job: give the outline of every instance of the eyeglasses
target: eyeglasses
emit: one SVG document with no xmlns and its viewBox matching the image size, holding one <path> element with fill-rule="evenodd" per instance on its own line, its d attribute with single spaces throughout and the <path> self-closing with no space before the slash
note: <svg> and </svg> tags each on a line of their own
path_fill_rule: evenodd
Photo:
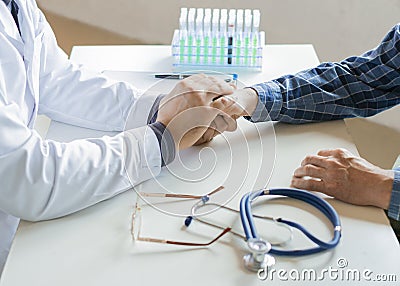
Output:
<svg viewBox="0 0 400 286">
<path fill-rule="evenodd" d="M 211 245 L 228 233 L 230 233 L 244 240 L 246 239 L 245 236 L 238 231 L 234 230 L 231 226 L 223 226 L 210 220 L 205 219 L 203 214 L 199 215 L 199 210 L 205 207 L 212 207 L 215 209 L 223 209 L 236 214 L 240 214 L 238 210 L 220 204 L 209 202 L 211 196 L 223 190 L 223 185 L 205 195 L 159 193 L 139 193 L 140 196 L 145 197 L 161 197 L 168 198 L 191 199 L 199 199 L 191 208 L 191 215 L 185 219 L 185 223 L 186 227 L 189 227 L 193 220 L 208 226 L 221 230 L 223 230 L 214 238 L 207 242 L 188 242 L 142 236 L 140 232 L 142 227 L 142 210 L 139 202 L 140 198 L 138 196 L 131 219 L 131 233 L 133 241 L 140 241 L 165 244 L 169 244 L 185 246 L 194 246 L 203 247 Z M 273 242 L 270 244 L 277 246 L 282 246 L 292 239 L 293 233 L 291 228 L 285 224 L 279 222 L 274 218 L 269 216 L 255 215 L 253 216 L 257 219 L 271 221 L 275 223 L 275 224 L 288 230 L 289 235 L 283 240 L 279 242 Z"/>
<path fill-rule="evenodd" d="M 145 237 L 141 236 L 140 231 L 142 222 L 141 209 L 138 202 L 136 202 L 133 214 L 132 215 L 131 231 L 132 237 L 134 241 L 142 241 L 156 243 L 169 244 L 187 246 L 208 246 L 219 240 L 223 236 L 227 233 L 231 231 L 230 227 L 225 228 L 217 237 L 208 242 L 201 243 L 177 241 L 173 240 Z"/>
</svg>

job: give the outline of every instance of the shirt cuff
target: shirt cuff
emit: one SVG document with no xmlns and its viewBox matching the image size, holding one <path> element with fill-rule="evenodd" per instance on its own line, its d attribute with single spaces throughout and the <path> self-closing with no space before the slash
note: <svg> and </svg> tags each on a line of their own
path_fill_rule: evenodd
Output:
<svg viewBox="0 0 400 286">
<path fill-rule="evenodd" d="M 153 94 L 149 93 L 144 93 L 140 95 L 136 98 L 134 103 L 129 111 L 129 113 L 126 119 L 126 125 L 124 130 L 129 130 L 145 126 L 147 126 L 148 122 L 151 118 L 152 111 L 159 96 L 159 94 Z M 158 111 L 158 104 L 156 109 Z"/>
<path fill-rule="evenodd" d="M 400 220 L 400 168 L 398 168 L 394 170 L 394 179 L 392 192 L 389 206 L 388 213 L 389 217 L 396 220 Z"/>
<path fill-rule="evenodd" d="M 161 161 L 158 140 L 152 129 L 147 126 L 143 126 L 135 129 L 128 130 L 116 136 L 122 136 L 124 141 L 123 148 L 123 153 L 124 165 L 130 181 L 133 186 L 151 178 L 157 177 L 161 170 Z"/>
<path fill-rule="evenodd" d="M 278 120 L 282 107 L 283 102 L 282 101 L 282 97 L 280 89 L 278 85 L 274 82 L 270 81 L 270 82 L 261 83 L 250 87 L 257 92 L 259 101 L 258 102 L 256 108 L 251 117 L 247 117 L 245 118 L 253 122 L 259 122 L 271 120 Z"/>
<path fill-rule="evenodd" d="M 170 132 L 163 123 L 159 122 L 154 122 L 156 123 L 149 124 L 149 126 L 154 132 L 156 136 L 158 141 L 161 154 L 161 165 L 162 167 L 167 165 L 171 163 L 174 159 L 176 154 L 176 149 L 174 140 Z"/>
</svg>

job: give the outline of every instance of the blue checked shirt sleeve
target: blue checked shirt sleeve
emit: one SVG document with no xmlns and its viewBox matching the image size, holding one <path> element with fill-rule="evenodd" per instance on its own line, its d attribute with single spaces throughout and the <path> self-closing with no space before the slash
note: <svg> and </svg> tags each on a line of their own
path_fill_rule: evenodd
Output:
<svg viewBox="0 0 400 286">
<path fill-rule="evenodd" d="M 400 220 L 400 167 L 398 167 L 394 169 L 394 180 L 392 192 L 388 212 L 389 217 L 390 217 L 396 220 Z"/>
<path fill-rule="evenodd" d="M 304 123 L 339 119 L 358 116 L 365 117 L 373 115 L 400 103 L 400 24 L 398 24 L 386 35 L 381 43 L 374 49 L 360 56 L 355 56 L 338 63 L 323 63 L 315 68 L 303 71 L 293 75 L 287 75 L 271 81 L 251 86 L 259 94 L 259 101 L 256 109 L 250 119 L 255 122 L 270 120 L 291 123 Z"/>
</svg>

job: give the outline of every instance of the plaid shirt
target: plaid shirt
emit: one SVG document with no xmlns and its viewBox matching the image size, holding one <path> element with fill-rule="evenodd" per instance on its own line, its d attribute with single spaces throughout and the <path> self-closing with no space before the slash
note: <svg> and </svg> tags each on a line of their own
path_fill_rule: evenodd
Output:
<svg viewBox="0 0 400 286">
<path fill-rule="evenodd" d="M 370 116 L 392 107 L 400 103 L 400 24 L 397 24 L 384 38 L 382 42 L 374 49 L 359 56 L 354 56 L 337 63 L 324 63 L 314 68 L 300 72 L 294 75 L 287 75 L 271 81 L 251 86 L 259 94 L 259 101 L 256 109 L 251 118 L 253 122 L 271 120 L 295 124 L 340 119 L 359 116 L 364 117 Z M 389 210 L 389 216 L 395 219 L 400 220 L 400 169 L 396 169 L 395 177 Z"/>
</svg>

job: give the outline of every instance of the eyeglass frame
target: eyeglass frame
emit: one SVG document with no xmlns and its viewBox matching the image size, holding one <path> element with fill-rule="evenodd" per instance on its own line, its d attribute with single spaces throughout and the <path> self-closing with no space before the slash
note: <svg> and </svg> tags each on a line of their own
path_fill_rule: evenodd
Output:
<svg viewBox="0 0 400 286">
<path fill-rule="evenodd" d="M 221 186 L 205 195 L 174 194 L 168 193 L 149 193 L 139 192 L 138 195 L 145 197 L 160 197 L 171 198 L 194 199 L 199 199 L 199 201 L 195 203 L 191 209 L 191 216 L 188 216 L 185 221 L 185 225 L 188 227 L 193 219 L 207 225 L 222 230 L 222 232 L 210 241 L 204 243 L 196 242 L 189 242 L 156 238 L 148 237 L 141 237 L 140 232 L 142 223 L 140 218 L 137 234 L 135 234 L 135 225 L 139 217 L 138 215 L 141 211 L 141 208 L 139 204 L 139 200 L 136 201 L 134 211 L 131 217 L 131 233 L 133 241 L 140 241 L 165 244 L 169 244 L 185 246 L 192 246 L 205 247 L 213 244 L 229 232 L 236 236 L 246 240 L 245 236 L 237 232 L 231 227 L 224 227 L 207 221 L 196 216 L 196 210 L 206 205 L 211 205 L 228 210 L 232 212 L 239 213 L 239 211 L 224 205 L 209 202 L 210 196 L 224 189 L 225 187 Z M 272 245 L 281 246 L 285 244 L 293 238 L 293 233 L 292 228 L 282 223 L 278 222 L 276 218 L 268 216 L 254 215 L 255 218 L 270 220 L 289 230 L 290 234 L 289 238 L 279 243 L 272 243 Z M 188 218 L 191 221 L 187 224 Z"/>
</svg>

